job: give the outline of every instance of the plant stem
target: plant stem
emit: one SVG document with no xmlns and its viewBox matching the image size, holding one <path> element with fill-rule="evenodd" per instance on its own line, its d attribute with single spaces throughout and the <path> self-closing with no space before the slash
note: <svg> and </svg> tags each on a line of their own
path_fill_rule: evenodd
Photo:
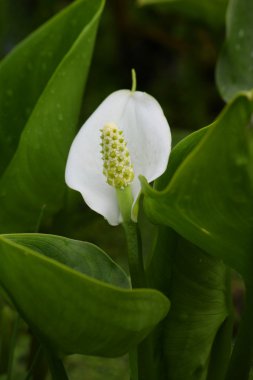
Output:
<svg viewBox="0 0 253 380">
<path fill-rule="evenodd" d="M 126 238 L 128 250 L 128 260 L 132 286 L 134 288 L 146 288 L 147 284 L 143 261 L 141 240 L 138 225 L 131 220 L 131 212 L 133 201 L 130 185 L 122 190 L 117 189 L 117 198 L 123 221 L 123 226 Z M 153 357 L 153 350 L 151 337 L 149 336 L 140 343 L 137 348 L 129 353 L 131 373 L 131 380 L 154 380 Z"/>
<path fill-rule="evenodd" d="M 50 352 L 47 351 L 47 355 L 48 361 L 49 366 L 52 377 L 52 380 L 69 380 L 66 372 L 62 362 L 60 359 Z"/>
<path fill-rule="evenodd" d="M 252 328 L 253 314 L 253 288 L 250 284 L 247 288 L 245 309 L 240 326 L 238 336 L 235 343 L 228 370 L 226 380 L 248 380 L 250 371 L 253 353 L 253 332 Z"/>
<path fill-rule="evenodd" d="M 146 282 L 145 277 L 143 260 L 142 255 L 142 249 L 140 235 L 137 223 L 134 223 L 131 219 L 131 211 L 133 202 L 133 198 L 130 185 L 123 189 L 117 189 L 116 191 L 119 208 L 122 216 L 123 222 L 123 227 L 125 234 L 127 243 L 128 253 L 128 259 L 130 275 L 133 288 L 137 288 L 146 287 Z"/>
<path fill-rule="evenodd" d="M 18 331 L 20 322 L 20 317 L 18 313 L 16 316 L 16 319 L 14 325 L 12 337 L 10 347 L 9 358 L 8 363 L 7 376 L 6 380 L 11 380 L 12 378 L 13 366 L 15 349 L 17 340 Z"/>
<path fill-rule="evenodd" d="M 145 277 L 143 261 L 141 249 L 141 241 L 138 229 L 137 224 L 131 221 L 123 223 L 123 225 L 127 242 L 128 252 L 128 257 L 129 269 L 131 277 L 132 287 L 135 288 L 141 288 L 146 287 L 146 281 Z"/>
<path fill-rule="evenodd" d="M 147 287 L 147 285 L 142 255 L 140 234 L 139 233 L 137 224 L 130 221 L 131 222 L 123 223 L 123 227 L 125 232 L 128 248 L 128 253 L 129 269 L 133 288 L 142 288 Z M 132 380 L 154 380 L 153 357 L 153 350 L 151 336 L 148 336 L 139 344 L 136 351 L 130 353 L 130 363 L 132 375 Z"/>
</svg>

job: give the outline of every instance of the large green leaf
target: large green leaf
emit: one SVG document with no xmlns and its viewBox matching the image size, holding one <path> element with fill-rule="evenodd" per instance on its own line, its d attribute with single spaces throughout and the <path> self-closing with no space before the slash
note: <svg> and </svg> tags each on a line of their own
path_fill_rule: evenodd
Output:
<svg viewBox="0 0 253 380">
<path fill-rule="evenodd" d="M 161 190 L 166 187 L 169 182 L 180 165 L 184 160 L 197 145 L 205 135 L 210 127 L 205 127 L 190 134 L 179 142 L 172 150 L 169 158 L 169 162 L 166 170 L 162 176 L 158 178 L 155 182 L 155 189 Z"/>
<path fill-rule="evenodd" d="M 204 21 L 213 26 L 223 25 L 225 17 L 225 12 L 228 0 L 201 0 L 203 1 L 195 0 L 137 0 L 140 5 L 157 4 L 166 4 L 166 9 L 182 13 L 195 19 L 199 19 L 202 21 Z"/>
<path fill-rule="evenodd" d="M 226 297 L 227 292 L 226 285 L 226 270 L 222 262 L 207 255 L 203 252 L 187 242 L 179 238 L 177 249 L 172 254 L 171 260 L 172 264 L 170 287 L 169 291 L 172 306 L 170 311 L 163 324 L 163 355 L 165 358 L 165 365 L 166 379 L 173 380 L 206 380 L 212 354 L 212 347 L 217 336 L 224 323 L 228 317 L 227 302 Z M 223 343 L 221 351 L 224 358 L 227 354 L 228 358 L 232 347 L 228 345 L 226 351 Z M 232 332 L 230 329 L 228 337 L 224 336 L 223 341 L 227 338 L 230 343 Z M 225 363 L 216 370 L 224 373 L 223 367 Z M 212 378 L 218 380 L 218 374 Z"/>
<path fill-rule="evenodd" d="M 0 169 L 3 175 L 0 181 L 0 228 L 1 232 L 26 231 L 34 231 L 41 209 L 45 206 L 45 216 L 50 217 L 61 208 L 64 194 L 64 168 L 70 144 L 74 137 L 85 83 L 90 63 L 97 27 L 104 0 L 80 0 L 75 2 L 39 29 L 22 43 L 1 63 L 0 70 L 0 142 L 1 156 Z"/>
<path fill-rule="evenodd" d="M 127 286 L 127 278 L 119 267 L 110 260 L 101 250 L 90 244 L 51 235 L 26 235 L 1 235 L 0 240 L 0 284 L 8 294 L 21 314 L 44 343 L 52 350 L 59 354 L 66 354 L 77 353 L 110 357 L 122 355 L 144 338 L 150 331 L 167 313 L 169 306 L 168 299 L 158 291 L 149 289 L 128 290 L 118 286 Z"/>
<path fill-rule="evenodd" d="M 223 98 L 228 101 L 240 91 L 253 89 L 253 30 L 252 26 L 253 4 L 252 0 L 230 0 L 227 15 L 227 19 L 226 40 L 218 62 L 216 76 L 218 87 Z"/>
<path fill-rule="evenodd" d="M 156 331 L 154 338 L 156 342 L 156 359 L 157 378 L 164 380 L 185 380 L 206 380 L 208 372 L 213 371 L 210 379 L 223 380 L 224 372 L 231 350 L 232 325 L 229 321 L 229 306 L 226 297 L 230 295 L 230 285 L 227 279 L 227 271 L 221 260 L 211 257 L 194 245 L 186 241 L 170 228 L 163 226 L 158 226 L 156 244 L 154 245 L 152 259 L 148 268 L 148 275 L 151 286 L 163 292 L 171 301 L 171 307 L 170 311 Z M 217 342 L 216 355 L 214 357 L 212 350 L 214 342 Z"/>
<path fill-rule="evenodd" d="M 248 94 L 242 94 L 226 107 L 220 116 L 197 145 L 178 167 L 166 188 L 161 192 L 153 190 L 143 180 L 144 202 L 144 207 L 147 214 L 154 222 L 171 226 L 181 235 L 207 252 L 222 259 L 228 264 L 247 277 L 251 276 L 253 212 L 253 137 L 252 118 L 252 100 Z"/>
</svg>

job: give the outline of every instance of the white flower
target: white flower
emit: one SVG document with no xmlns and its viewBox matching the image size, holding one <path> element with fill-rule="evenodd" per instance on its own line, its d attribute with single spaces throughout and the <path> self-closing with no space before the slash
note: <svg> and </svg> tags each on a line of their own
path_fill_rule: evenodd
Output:
<svg viewBox="0 0 253 380">
<path fill-rule="evenodd" d="M 122 220 L 117 200 L 116 189 L 113 187 L 105 167 L 105 150 L 104 139 L 101 139 L 101 134 L 108 132 L 108 127 L 117 129 L 117 134 L 122 135 L 129 159 L 128 166 L 134 171 L 130 176 L 130 184 L 134 200 L 133 205 L 137 200 L 141 187 L 138 176 L 143 175 L 150 182 L 159 177 L 166 169 L 171 148 L 171 137 L 169 125 L 158 102 L 148 94 L 138 91 L 120 90 L 109 95 L 90 117 L 82 127 L 73 142 L 68 157 L 65 178 L 69 187 L 80 192 L 89 207 L 105 217 L 111 225 L 118 225 Z"/>
</svg>

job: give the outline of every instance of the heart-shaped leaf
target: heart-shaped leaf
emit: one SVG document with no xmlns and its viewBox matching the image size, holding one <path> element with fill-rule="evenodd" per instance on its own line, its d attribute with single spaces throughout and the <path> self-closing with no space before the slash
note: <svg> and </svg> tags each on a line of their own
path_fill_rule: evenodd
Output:
<svg viewBox="0 0 253 380">
<path fill-rule="evenodd" d="M 8 294 L 23 317 L 30 325 L 34 331 L 47 346 L 57 354 L 66 354 L 77 353 L 110 357 L 119 356 L 127 352 L 145 337 L 159 321 L 165 317 L 169 307 L 169 300 L 158 291 L 149 289 L 128 290 L 121 287 L 129 285 L 126 276 L 118 266 L 98 248 L 90 244 L 51 235 L 29 234 L 22 235 L 0 235 L 0 284 Z"/>
</svg>

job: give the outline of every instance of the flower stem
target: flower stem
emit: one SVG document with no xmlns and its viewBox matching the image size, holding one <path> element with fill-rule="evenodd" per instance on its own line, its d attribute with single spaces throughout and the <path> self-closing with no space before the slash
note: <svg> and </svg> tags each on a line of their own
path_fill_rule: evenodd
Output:
<svg viewBox="0 0 253 380">
<path fill-rule="evenodd" d="M 129 269 L 131 277 L 132 287 L 135 288 L 143 288 L 147 287 L 146 277 L 144 267 L 141 246 L 141 241 L 137 223 L 130 221 L 122 224 L 125 232 L 128 248 L 128 255 Z M 130 380 L 155 380 L 153 362 L 153 348 L 152 343 L 151 336 L 147 336 L 137 347 L 137 349 L 130 353 L 130 363 L 132 375 Z"/>
<path fill-rule="evenodd" d="M 127 242 L 128 252 L 129 271 L 130 271 L 132 286 L 134 288 L 141 288 L 146 287 L 146 282 L 144 268 L 142 255 L 141 250 L 141 244 L 140 235 L 137 226 L 137 224 L 131 221 L 129 221 L 122 224 L 124 229 Z"/>
<path fill-rule="evenodd" d="M 126 238 L 128 250 L 128 257 L 129 269 L 131 277 L 132 287 L 135 288 L 146 287 L 146 282 L 143 263 L 141 242 L 140 235 L 137 224 L 131 220 L 131 211 L 133 202 L 133 198 L 130 185 L 123 189 L 116 189 L 118 202 L 123 221 L 123 226 Z"/>
<path fill-rule="evenodd" d="M 146 288 L 147 284 L 143 261 L 141 240 L 138 225 L 131 220 L 131 212 L 133 201 L 133 199 L 130 186 L 122 190 L 117 190 L 118 203 L 123 220 L 123 227 L 126 238 L 128 250 L 128 259 L 130 275 L 133 288 Z M 151 337 L 147 336 L 137 347 L 137 348 L 129 353 L 131 372 L 131 380 L 154 380 L 153 355 L 153 349 Z"/>
<path fill-rule="evenodd" d="M 131 188 L 132 187 L 128 186 L 123 189 L 115 189 L 116 191 L 117 198 L 120 211 L 123 221 L 123 223 L 127 223 L 131 221 L 131 211 L 133 202 L 133 198 Z"/>
</svg>

